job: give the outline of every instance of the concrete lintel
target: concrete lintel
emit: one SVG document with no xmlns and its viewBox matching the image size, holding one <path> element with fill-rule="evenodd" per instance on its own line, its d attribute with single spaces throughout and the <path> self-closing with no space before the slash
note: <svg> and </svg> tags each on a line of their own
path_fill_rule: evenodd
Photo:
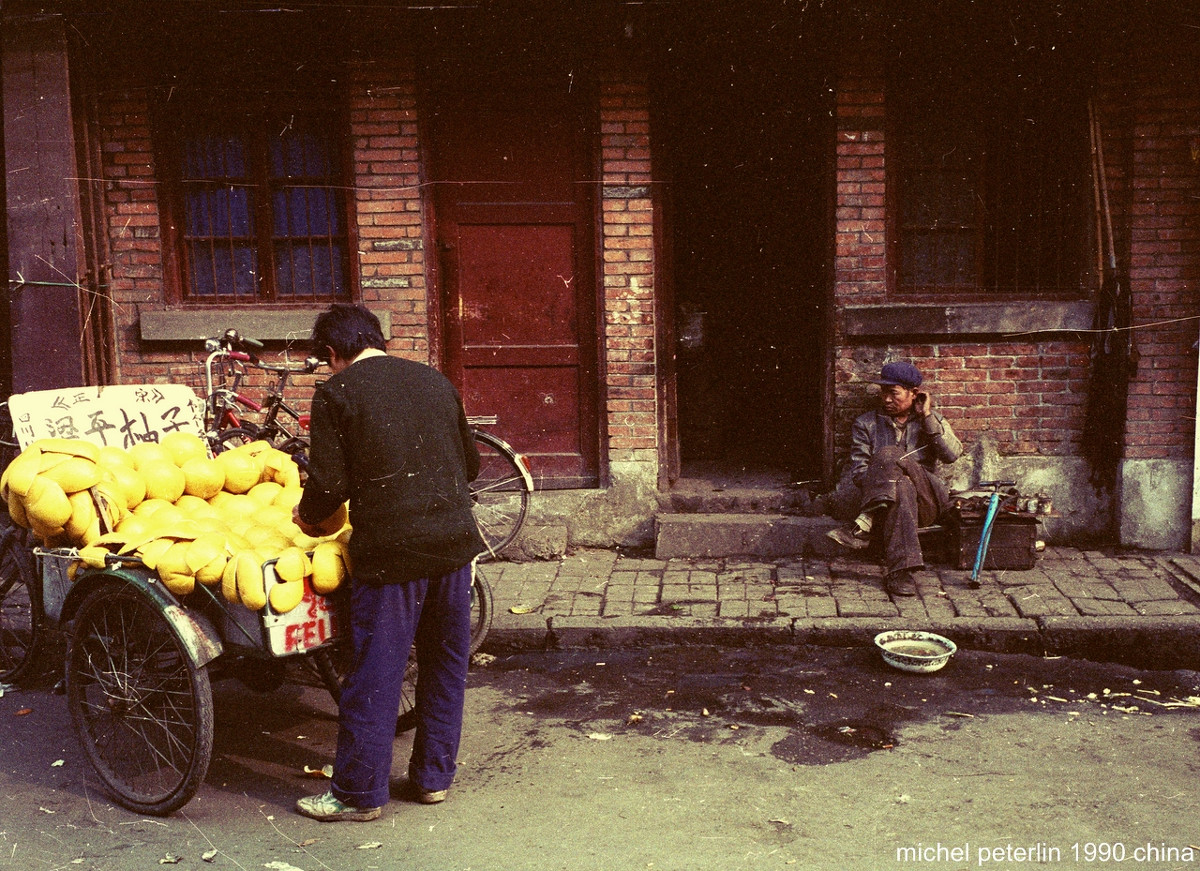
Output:
<svg viewBox="0 0 1200 871">
<path fill-rule="evenodd" d="M 309 338 L 314 320 L 328 307 L 267 310 L 253 307 L 212 307 L 165 310 L 141 310 L 139 319 L 140 339 L 149 342 L 194 342 L 221 335 L 226 329 L 236 329 L 241 335 L 263 341 L 300 341 Z M 372 309 L 380 321 L 385 337 L 390 335 L 390 312 L 385 309 Z"/>
<path fill-rule="evenodd" d="M 1015 300 L 1004 302 L 952 305 L 916 305 L 900 303 L 883 305 L 847 306 L 838 312 L 839 331 L 848 337 L 927 335 L 961 336 L 968 335 L 1004 335 L 1016 333 L 1056 333 L 1091 329 L 1094 305 L 1089 301 Z"/>
</svg>

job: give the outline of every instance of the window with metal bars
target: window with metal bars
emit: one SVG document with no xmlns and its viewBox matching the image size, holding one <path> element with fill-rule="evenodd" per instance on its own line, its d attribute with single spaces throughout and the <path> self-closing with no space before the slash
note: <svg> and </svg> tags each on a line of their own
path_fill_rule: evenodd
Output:
<svg viewBox="0 0 1200 871">
<path fill-rule="evenodd" d="M 896 288 L 914 292 L 1007 292 L 1048 293 L 1080 290 L 1085 279 L 1083 259 L 1087 244 L 1088 149 L 1085 103 L 1071 91 L 1051 89 L 1041 93 L 1022 86 L 1007 93 L 1000 82 L 985 88 L 964 87 L 963 82 L 927 74 L 895 86 L 889 109 L 894 112 L 891 184 L 896 188 L 892 216 Z"/>
<path fill-rule="evenodd" d="M 196 113 L 174 128 L 174 173 L 171 196 L 176 211 L 172 221 L 176 261 L 174 297 L 181 302 L 240 304 L 263 303 L 308 303 L 350 299 L 347 200 L 334 118 L 324 114 L 264 112 L 237 114 Z"/>
</svg>

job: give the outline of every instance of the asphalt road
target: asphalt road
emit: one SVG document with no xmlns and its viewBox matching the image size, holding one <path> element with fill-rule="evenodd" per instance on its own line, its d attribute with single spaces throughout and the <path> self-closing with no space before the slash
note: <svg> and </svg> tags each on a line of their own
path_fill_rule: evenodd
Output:
<svg viewBox="0 0 1200 871">
<path fill-rule="evenodd" d="M 263 695 L 230 680 L 216 683 L 217 745 L 206 783 L 183 811 L 163 820 L 131 814 L 113 803 L 99 787 L 71 731 L 64 697 L 47 689 L 8 690 L 0 700 L 0 869 L 270 868 L 279 871 L 333 869 L 698 869 L 1105 868 L 1192 868 L 1200 861 L 1197 788 L 1200 674 L 1140 672 L 1115 666 L 963 651 L 938 675 L 907 675 L 886 668 L 868 649 L 675 647 L 647 650 L 529 653 L 498 659 L 473 670 L 458 781 L 445 804 L 429 807 L 394 799 L 378 822 L 319 824 L 292 812 L 295 797 L 326 788 L 303 771 L 332 762 L 336 710 L 323 690 L 296 681 Z M 394 775 L 403 774 L 411 736 L 397 738 Z"/>
</svg>

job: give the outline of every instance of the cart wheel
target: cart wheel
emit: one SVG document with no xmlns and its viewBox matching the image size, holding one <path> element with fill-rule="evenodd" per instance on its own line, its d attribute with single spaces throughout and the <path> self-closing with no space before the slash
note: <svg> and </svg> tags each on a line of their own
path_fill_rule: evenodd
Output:
<svg viewBox="0 0 1200 871">
<path fill-rule="evenodd" d="M 28 532 L 10 523 L 5 519 L 0 530 L 0 683 L 16 681 L 27 675 L 37 663 L 37 653 L 42 633 L 42 609 L 39 580 Z"/>
<path fill-rule="evenodd" d="M 134 588 L 109 583 L 92 591 L 80 606 L 67 654 L 67 698 L 76 732 L 96 773 L 121 805 L 136 812 L 166 816 L 191 800 L 205 777 L 213 749 L 213 705 L 208 670 L 192 663 L 179 636 L 158 607 Z"/>
</svg>

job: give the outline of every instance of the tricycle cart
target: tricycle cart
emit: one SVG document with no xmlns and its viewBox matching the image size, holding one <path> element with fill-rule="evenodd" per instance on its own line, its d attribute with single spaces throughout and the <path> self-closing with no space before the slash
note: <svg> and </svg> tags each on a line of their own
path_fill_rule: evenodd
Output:
<svg viewBox="0 0 1200 871">
<path fill-rule="evenodd" d="M 227 672 L 261 677 L 244 681 L 256 689 L 277 686 L 288 660 L 305 657 L 337 698 L 342 654 L 339 633 L 345 596 L 316 594 L 307 580 L 299 606 L 278 614 L 269 603 L 258 611 L 226 601 L 219 591 L 198 582 L 187 595 L 176 595 L 134 554 L 110 554 L 102 566 L 81 564 L 76 548 L 36 548 L 42 583 L 36 599 L 43 625 L 63 629 L 68 639 L 65 669 L 67 701 L 77 735 L 95 772 L 118 803 L 135 812 L 165 816 L 188 803 L 203 782 L 213 751 L 213 699 L 210 679 Z M 202 434 L 202 406 L 188 387 L 180 385 L 108 386 L 32 393 L 9 397 L 15 436 L 22 449 L 38 439 L 65 436 L 128 447 L 129 439 L 156 440 L 166 431 L 183 428 Z M 477 570 L 473 590 L 472 653 L 482 641 L 491 623 L 491 589 Z M 273 558 L 262 565 L 265 593 L 277 583 Z M 215 669 L 215 665 L 236 660 L 239 669 Z M 416 701 L 409 685 L 405 703 L 408 708 Z M 414 662 L 405 676 L 415 681 Z"/>
</svg>

